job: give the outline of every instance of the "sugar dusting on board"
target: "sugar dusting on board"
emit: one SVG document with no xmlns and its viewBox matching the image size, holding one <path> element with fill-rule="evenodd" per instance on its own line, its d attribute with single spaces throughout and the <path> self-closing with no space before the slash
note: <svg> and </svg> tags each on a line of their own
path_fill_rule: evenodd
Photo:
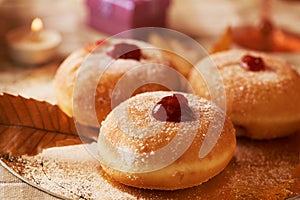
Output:
<svg viewBox="0 0 300 200">
<path fill-rule="evenodd" d="M 94 160 L 86 151 L 82 145 L 47 149 L 42 154 L 32 157 L 22 157 L 14 158 L 7 156 L 1 156 L 1 161 L 16 173 L 23 177 L 25 181 L 36 185 L 44 190 L 48 191 L 58 196 L 70 199 L 153 199 L 234 199 L 281 199 L 290 198 L 300 194 L 299 181 L 299 177 L 293 177 L 292 173 L 300 163 L 299 150 L 300 137 L 296 135 L 286 138 L 268 141 L 255 141 L 244 139 L 238 139 L 236 152 L 234 157 L 224 171 L 206 183 L 189 189 L 173 191 L 161 191 L 137 189 L 120 184 L 108 178 L 99 165 L 98 161 Z"/>
</svg>

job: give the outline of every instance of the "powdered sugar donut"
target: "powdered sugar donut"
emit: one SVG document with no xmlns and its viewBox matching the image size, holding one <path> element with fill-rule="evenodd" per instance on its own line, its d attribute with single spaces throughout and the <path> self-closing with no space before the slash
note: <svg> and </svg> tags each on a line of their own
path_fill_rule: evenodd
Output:
<svg viewBox="0 0 300 200">
<path fill-rule="evenodd" d="M 258 139 L 267 139 L 285 136 L 300 130 L 300 76 L 290 65 L 281 60 L 259 52 L 236 50 L 232 50 L 214 54 L 206 58 L 198 63 L 199 65 L 207 59 L 211 59 L 216 65 L 222 77 L 226 93 L 227 114 L 233 122 L 237 130 L 237 135 Z M 189 81 L 197 95 L 210 99 L 210 96 L 205 83 L 195 69 L 191 74 Z M 203 70 L 210 68 L 212 66 L 203 66 Z"/>
<path fill-rule="evenodd" d="M 101 41 L 76 51 L 69 56 L 61 65 L 57 71 L 54 82 L 58 106 L 69 115 L 74 115 L 74 105 L 79 115 L 75 118 L 82 124 L 92 126 L 99 126 L 99 123 L 104 119 L 114 106 L 133 95 L 147 91 L 168 90 L 180 90 L 179 77 L 170 65 L 169 61 L 165 55 L 159 50 L 147 43 L 135 40 L 127 39 L 112 39 Z M 115 90 L 116 86 L 123 76 L 126 76 L 126 80 L 119 84 L 119 91 Z M 93 117 L 95 110 L 97 117 Z M 114 99 L 112 99 L 114 90 L 115 92 Z M 90 106 L 94 103 L 95 106 Z"/>
<path fill-rule="evenodd" d="M 163 190 L 172 190 L 186 188 L 198 185 L 208 180 L 219 173 L 227 166 L 233 155 L 236 144 L 235 131 L 231 122 L 220 109 L 213 105 L 208 101 L 195 95 L 175 92 L 146 92 L 148 93 L 139 94 L 118 105 L 107 117 L 102 123 L 98 141 L 100 163 L 103 169 L 114 179 L 124 184 L 136 187 Z M 220 122 L 219 136 L 213 136 L 216 141 L 211 150 L 205 155 L 200 154 L 205 138 L 210 136 L 208 131 L 213 119 Z"/>
</svg>

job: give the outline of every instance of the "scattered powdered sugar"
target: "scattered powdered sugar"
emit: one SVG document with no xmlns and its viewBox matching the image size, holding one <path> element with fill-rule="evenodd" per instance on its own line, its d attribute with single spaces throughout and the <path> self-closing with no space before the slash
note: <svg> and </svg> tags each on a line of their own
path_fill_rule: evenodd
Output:
<svg viewBox="0 0 300 200">
<path fill-rule="evenodd" d="M 237 148 L 234 157 L 228 166 L 218 175 L 204 184 L 188 189 L 172 191 L 163 191 L 139 189 L 123 185 L 116 182 L 107 176 L 101 168 L 98 161 L 93 159 L 87 152 L 83 145 L 47 149 L 42 153 L 34 157 L 25 156 L 19 157 L 1 156 L 1 161 L 12 171 L 20 176 L 27 182 L 41 189 L 64 199 L 98 199 L 109 200 L 113 199 L 120 200 L 126 199 L 145 200 L 185 199 L 189 200 L 202 199 L 280 199 L 287 199 L 300 193 L 299 187 L 297 188 L 297 180 L 291 174 L 294 168 L 299 162 L 299 137 L 296 135 L 290 137 L 281 139 L 266 141 L 257 141 L 242 139 L 237 139 Z M 135 174 L 128 174 L 129 179 L 136 179 Z"/>
</svg>

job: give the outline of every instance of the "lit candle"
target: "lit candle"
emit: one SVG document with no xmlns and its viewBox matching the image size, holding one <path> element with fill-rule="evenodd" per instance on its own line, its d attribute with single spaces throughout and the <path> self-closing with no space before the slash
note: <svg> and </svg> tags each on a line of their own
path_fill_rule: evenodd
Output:
<svg viewBox="0 0 300 200">
<path fill-rule="evenodd" d="M 51 30 L 44 30 L 42 20 L 39 18 L 35 18 L 32 22 L 30 31 L 26 28 L 21 28 L 13 30 L 7 34 L 7 40 L 10 52 L 11 58 L 16 61 L 24 64 L 31 65 L 35 65 L 45 63 L 50 61 L 55 55 L 58 47 L 61 42 L 61 35 L 57 31 Z"/>
<path fill-rule="evenodd" d="M 43 29 L 43 23 L 41 19 L 40 18 L 36 18 L 32 21 L 31 26 L 31 39 L 37 41 L 41 39 L 40 34 L 40 33 Z"/>
</svg>

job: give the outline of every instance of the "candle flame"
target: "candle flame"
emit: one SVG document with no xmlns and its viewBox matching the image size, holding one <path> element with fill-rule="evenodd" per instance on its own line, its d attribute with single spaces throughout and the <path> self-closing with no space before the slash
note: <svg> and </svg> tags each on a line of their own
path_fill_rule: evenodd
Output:
<svg viewBox="0 0 300 200">
<path fill-rule="evenodd" d="M 32 21 L 31 26 L 31 31 L 34 32 L 38 33 L 39 32 L 43 29 L 43 23 L 41 19 L 40 18 L 36 18 Z"/>
</svg>

